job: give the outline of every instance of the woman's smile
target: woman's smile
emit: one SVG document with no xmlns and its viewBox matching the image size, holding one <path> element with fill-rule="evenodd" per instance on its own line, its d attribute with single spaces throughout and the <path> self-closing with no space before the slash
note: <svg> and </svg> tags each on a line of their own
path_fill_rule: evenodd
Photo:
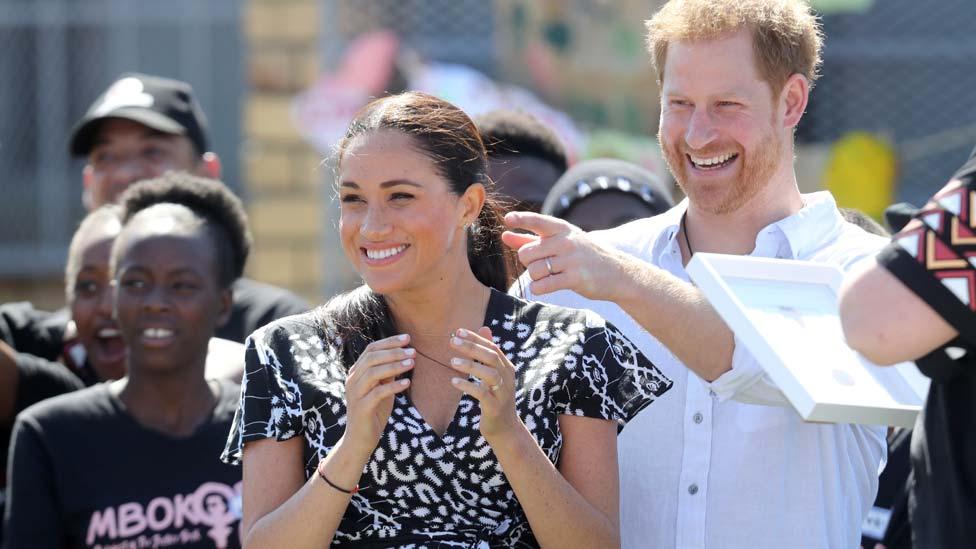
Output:
<svg viewBox="0 0 976 549">
<path fill-rule="evenodd" d="M 364 258 L 364 262 L 371 267 L 377 267 L 386 266 L 396 262 L 401 259 L 404 253 L 410 246 L 407 243 L 393 246 L 379 246 L 361 247 L 360 249 Z"/>
</svg>

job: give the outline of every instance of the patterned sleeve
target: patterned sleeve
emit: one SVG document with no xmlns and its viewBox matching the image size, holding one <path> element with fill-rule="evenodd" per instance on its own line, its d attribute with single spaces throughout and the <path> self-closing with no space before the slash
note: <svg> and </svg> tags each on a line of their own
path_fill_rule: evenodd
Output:
<svg viewBox="0 0 976 549">
<path fill-rule="evenodd" d="M 256 330 L 245 342 L 245 373 L 242 381 L 240 404 L 233 421 L 221 459 L 230 464 L 239 464 L 244 446 L 247 442 L 271 437 L 282 442 L 302 432 L 302 401 L 299 386 L 293 377 L 295 370 L 289 350 L 289 331 L 275 323 Z"/>
<path fill-rule="evenodd" d="M 636 346 L 611 324 L 587 314 L 587 329 L 582 333 L 581 352 L 577 355 L 567 356 L 569 373 L 568 386 L 570 402 L 565 412 L 571 415 L 617 420 L 620 430 L 639 412 L 672 387 L 673 382 L 668 378 L 638 350 Z"/>
<path fill-rule="evenodd" d="M 976 157 L 972 157 L 944 188 L 935 194 L 930 200 L 893 239 L 891 244 L 880 253 L 878 261 L 958 331 L 960 338 L 976 346 L 976 220 L 971 209 L 976 203 Z"/>
</svg>

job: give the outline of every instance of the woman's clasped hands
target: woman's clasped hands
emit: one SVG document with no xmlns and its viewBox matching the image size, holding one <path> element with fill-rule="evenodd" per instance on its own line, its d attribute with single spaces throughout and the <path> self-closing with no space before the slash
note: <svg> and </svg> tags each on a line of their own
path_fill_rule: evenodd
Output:
<svg viewBox="0 0 976 549">
<path fill-rule="evenodd" d="M 388 422 L 393 407 L 395 395 L 406 390 L 410 384 L 410 378 L 396 378 L 414 368 L 416 350 L 405 347 L 410 339 L 408 334 L 402 334 L 369 343 L 351 369 L 345 383 L 347 403 L 347 429 L 343 438 L 368 455 L 375 449 Z"/>
<path fill-rule="evenodd" d="M 460 355 L 451 359 L 451 366 L 458 371 L 473 377 L 472 379 L 458 377 L 451 379 L 455 387 L 478 400 L 481 408 L 480 431 L 487 441 L 491 443 L 501 437 L 515 434 L 524 427 L 515 410 L 515 368 L 506 356 L 493 342 L 490 328 L 483 327 L 476 333 L 463 329 L 457 330 L 451 340 L 451 346 Z"/>
</svg>

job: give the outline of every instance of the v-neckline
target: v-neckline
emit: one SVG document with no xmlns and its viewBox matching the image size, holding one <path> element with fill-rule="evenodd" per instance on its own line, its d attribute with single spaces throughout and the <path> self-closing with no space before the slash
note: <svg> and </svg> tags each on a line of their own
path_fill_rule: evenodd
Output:
<svg viewBox="0 0 976 549">
<path fill-rule="evenodd" d="M 471 401 L 471 408 L 478 407 L 480 417 L 480 402 L 475 398 L 462 392 L 451 419 L 443 433 L 438 433 L 429 423 L 414 403 L 407 390 L 399 395 L 403 397 L 409 413 L 416 416 L 422 424 L 424 429 L 435 437 L 441 444 L 448 445 L 460 435 L 460 415 L 466 399 Z M 490 320 L 494 317 L 493 310 L 498 306 L 499 292 L 493 288 L 489 288 L 489 297 L 481 326 L 490 326 Z M 474 421 L 468 421 L 468 428 L 472 425 Z"/>
</svg>

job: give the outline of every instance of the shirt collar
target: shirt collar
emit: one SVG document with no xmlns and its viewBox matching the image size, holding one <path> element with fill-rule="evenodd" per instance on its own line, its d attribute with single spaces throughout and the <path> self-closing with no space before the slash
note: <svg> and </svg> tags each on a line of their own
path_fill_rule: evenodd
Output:
<svg viewBox="0 0 976 549">
<path fill-rule="evenodd" d="M 841 230 L 843 219 L 830 192 L 826 190 L 802 195 L 805 206 L 796 213 L 763 228 L 757 235 L 756 246 L 757 251 L 768 249 L 762 245 L 762 239 L 772 237 L 785 242 L 790 259 L 800 259 L 808 257 Z M 659 261 L 669 254 L 680 253 L 677 238 L 681 220 L 688 207 L 688 199 L 687 198 L 660 216 L 662 225 L 660 235 L 653 246 L 653 254 Z"/>
</svg>

